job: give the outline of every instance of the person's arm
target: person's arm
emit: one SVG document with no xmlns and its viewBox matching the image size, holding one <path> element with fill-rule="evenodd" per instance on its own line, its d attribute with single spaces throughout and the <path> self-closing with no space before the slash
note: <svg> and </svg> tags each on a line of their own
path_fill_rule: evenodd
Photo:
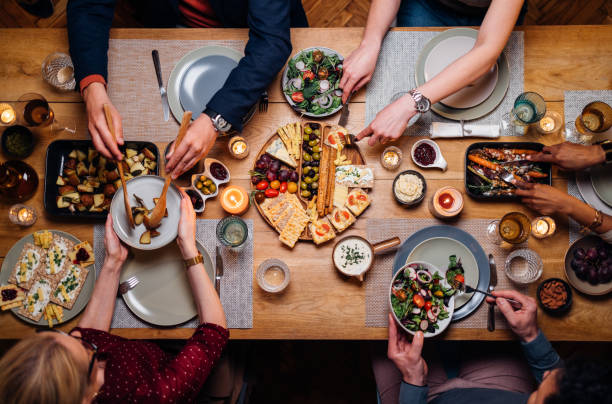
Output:
<svg viewBox="0 0 612 404">
<path fill-rule="evenodd" d="M 350 93 L 358 91 L 362 87 L 369 82 L 373 74 L 382 42 L 399 8 L 401 0 L 373 0 L 370 6 L 366 26 L 360 46 L 351 53 L 346 59 L 343 64 L 343 74 L 339 85 L 343 90 L 342 102 L 345 103 Z"/>
<path fill-rule="evenodd" d="M 518 336 L 525 354 L 528 363 L 536 379 L 540 382 L 545 371 L 558 367 L 561 363 L 561 359 L 540 330 L 537 325 L 537 307 L 535 299 L 524 295 L 516 291 L 508 290 L 492 291 L 496 298 L 486 297 L 488 303 L 495 303 L 508 322 L 511 329 Z M 515 309 L 505 298 L 511 298 L 521 303 L 521 308 Z"/>
<path fill-rule="evenodd" d="M 552 163 L 565 170 L 576 171 L 585 169 L 592 166 L 605 163 L 606 159 L 606 154 L 601 145 L 584 145 L 568 142 L 564 142 L 559 144 L 543 147 L 542 151 L 532 155 L 527 155 L 526 159 L 531 161 Z"/>
<path fill-rule="evenodd" d="M 429 99 L 433 104 L 456 92 L 476 80 L 491 69 L 505 46 L 519 15 L 524 0 L 493 0 L 481 25 L 475 45 L 470 51 L 449 65 L 444 70 L 427 82 L 417 88 L 419 92 Z M 358 134 L 357 139 L 359 140 L 367 136 L 371 136 L 368 142 L 372 147 L 379 139 L 382 143 L 399 138 L 405 129 L 408 121 L 417 113 L 413 99 L 408 93 L 393 103 L 384 108 L 369 125 Z"/>
<path fill-rule="evenodd" d="M 212 323 L 227 328 L 224 311 L 217 293 L 212 282 L 206 273 L 204 266 L 200 263 L 192 266 L 187 269 L 187 273 L 195 303 L 197 307 L 200 323 Z M 196 216 L 189 197 L 181 190 L 182 195 L 181 206 L 181 218 L 179 224 L 177 242 L 182 255 L 185 260 L 196 257 L 199 253 L 196 247 L 195 237 L 196 227 Z"/>
<path fill-rule="evenodd" d="M 96 280 L 93 292 L 89 302 L 77 325 L 80 328 L 87 328 L 99 330 L 107 332 L 109 331 L 114 310 L 119 280 L 122 266 L 127 257 L 128 251 L 118 238 L 112 227 L 112 220 L 110 212 L 105 223 L 105 247 L 106 253 L 104 263 L 99 276 Z"/>
</svg>

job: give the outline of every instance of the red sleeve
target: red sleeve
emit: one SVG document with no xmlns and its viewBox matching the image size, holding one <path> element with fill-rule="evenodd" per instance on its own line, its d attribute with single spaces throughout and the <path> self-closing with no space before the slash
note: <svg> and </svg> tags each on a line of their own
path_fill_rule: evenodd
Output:
<svg viewBox="0 0 612 404">
<path fill-rule="evenodd" d="M 107 332 L 95 329 L 76 327 L 69 332 L 71 333 L 74 331 L 79 331 L 83 339 L 96 345 L 100 349 L 104 350 L 104 347 L 108 346 L 108 345 L 122 342 L 127 341 L 126 339 L 118 336 L 113 335 Z"/>
<path fill-rule="evenodd" d="M 81 80 L 79 84 L 81 96 L 83 96 L 83 91 L 84 91 L 86 87 L 95 82 L 99 82 L 101 83 L 106 87 L 107 83 L 103 76 L 98 74 L 92 74 L 85 77 Z"/>
</svg>

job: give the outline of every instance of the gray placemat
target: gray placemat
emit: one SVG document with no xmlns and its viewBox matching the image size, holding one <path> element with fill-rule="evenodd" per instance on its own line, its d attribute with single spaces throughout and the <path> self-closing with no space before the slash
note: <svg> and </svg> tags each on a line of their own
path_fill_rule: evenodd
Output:
<svg viewBox="0 0 612 404">
<path fill-rule="evenodd" d="M 388 292 L 393 273 L 393 262 L 396 254 L 375 255 L 374 265 L 366 277 L 366 327 L 388 327 Z M 474 236 L 487 254 L 492 253 L 495 259 L 497 271 L 497 289 L 513 289 L 525 294 L 527 288 L 514 283 L 507 278 L 504 272 L 504 265 L 507 255 L 511 252 L 489 241 L 486 235 L 486 228 L 492 219 L 461 219 L 452 225 L 459 228 Z M 367 239 L 374 244 L 393 236 L 399 236 L 403 241 L 415 232 L 424 228 L 435 225 L 449 224 L 437 219 L 396 219 L 367 219 Z M 484 302 L 469 316 L 453 323 L 452 327 L 463 328 L 487 328 L 487 311 L 488 307 Z M 496 309 L 496 328 L 508 328 L 507 322 L 500 312 Z M 527 245 L 520 245 L 516 247 L 523 247 Z"/>
<path fill-rule="evenodd" d="M 394 94 L 407 91 L 416 87 L 415 80 L 415 66 L 419 55 L 425 44 L 440 32 L 433 32 L 390 31 L 385 37 L 372 78 L 367 87 L 366 100 L 366 125 L 371 122 L 379 111 L 389 104 Z M 495 110 L 483 117 L 469 122 L 483 124 L 496 124 L 502 119 L 503 115 L 511 111 L 515 99 L 523 90 L 524 56 L 524 40 L 523 32 L 513 32 L 504 50 L 509 63 L 510 77 L 509 87 L 503 100 Z M 428 134 L 432 120 L 436 122 L 454 122 L 432 112 L 422 115 L 418 122 L 408 128 L 404 134 L 424 136 Z M 509 130 L 502 135 L 514 135 Z"/>
<path fill-rule="evenodd" d="M 176 136 L 178 125 L 171 112 L 169 122 L 164 122 L 163 117 L 161 100 L 151 53 L 153 49 L 157 49 L 159 53 L 163 81 L 166 88 L 171 71 L 178 61 L 186 54 L 201 47 L 213 45 L 224 46 L 243 52 L 245 41 L 229 40 L 155 40 L 133 39 L 111 39 L 109 44 L 108 59 L 108 93 L 111 100 L 122 116 L 124 138 L 128 140 L 167 142 L 174 140 Z"/>
<path fill-rule="evenodd" d="M 245 220 L 248 227 L 249 237 L 244 246 L 237 253 L 221 246 L 216 237 L 216 227 L 218 220 L 214 219 L 197 219 L 196 224 L 196 238 L 207 250 L 214 265 L 216 256 L 215 248 L 218 244 L 224 260 L 224 273 L 221 283 L 221 301 L 225 312 L 228 328 L 238 328 L 247 329 L 253 327 L 252 282 L 253 274 L 253 221 L 249 219 Z M 116 300 L 115 310 L 111 324 L 111 328 L 152 328 L 150 324 L 141 320 L 132 313 L 125 303 L 119 296 Z M 94 251 L 96 259 L 96 268 L 98 275 L 104 261 L 105 254 L 104 243 L 104 225 L 98 224 L 94 226 Z M 199 324 L 198 317 L 178 327 L 182 328 L 196 328 Z"/>
<path fill-rule="evenodd" d="M 591 102 L 596 101 L 604 101 L 612 106 L 612 90 L 582 90 L 578 91 L 564 91 L 564 111 L 565 121 L 569 122 L 573 121 L 581 114 L 584 107 Z M 574 219 L 569 218 L 569 242 L 572 243 L 576 240 L 584 236 L 580 231 L 581 227 Z M 568 181 L 568 194 L 575 197 L 584 202 L 584 200 L 580 193 L 574 175 Z M 572 140 L 570 137 L 568 140 Z"/>
</svg>

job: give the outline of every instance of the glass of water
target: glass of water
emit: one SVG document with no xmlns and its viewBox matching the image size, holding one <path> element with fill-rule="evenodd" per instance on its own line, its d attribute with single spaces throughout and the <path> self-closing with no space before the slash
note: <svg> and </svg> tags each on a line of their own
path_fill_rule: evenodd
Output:
<svg viewBox="0 0 612 404">
<path fill-rule="evenodd" d="M 248 228 L 246 222 L 238 216 L 228 216 L 218 222 L 216 230 L 216 234 L 218 239 L 224 246 L 232 248 L 238 248 L 244 244 L 248 237 Z"/>
<path fill-rule="evenodd" d="M 76 83 L 74 73 L 74 67 L 70 56 L 64 53 L 57 52 L 47 56 L 43 62 L 42 67 L 42 76 L 45 81 L 57 89 L 67 91 L 75 89 Z"/>
<path fill-rule="evenodd" d="M 523 92 L 516 99 L 512 111 L 508 114 L 504 115 L 502 122 L 502 129 L 509 127 L 515 134 L 522 135 L 526 134 L 530 125 L 537 122 L 543 118 L 546 112 L 546 103 L 542 96 L 534 92 Z"/>
</svg>

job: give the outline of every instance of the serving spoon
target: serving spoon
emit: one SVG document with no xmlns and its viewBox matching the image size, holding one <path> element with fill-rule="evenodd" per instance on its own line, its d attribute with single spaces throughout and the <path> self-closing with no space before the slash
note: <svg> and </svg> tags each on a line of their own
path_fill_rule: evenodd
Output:
<svg viewBox="0 0 612 404">
<path fill-rule="evenodd" d="M 164 216 L 166 209 L 166 197 L 168 189 L 172 179 L 169 174 L 166 178 L 162 192 L 157 202 L 150 215 L 150 216 L 145 215 L 143 221 L 146 228 L 150 230 L 159 227 L 160 223 Z M 177 138 L 175 142 L 175 150 L 176 150 L 184 137 L 192 117 L 192 111 L 186 111 L 183 115 L 181 124 Z"/>
<path fill-rule="evenodd" d="M 131 208 L 129 202 L 129 197 L 127 191 L 126 182 L 124 176 L 122 160 L 116 160 L 122 186 L 124 199 L 124 203 L 127 217 L 131 228 L 135 228 L 135 224 Z M 114 140 L 116 144 L 117 142 L 113 120 L 110 109 L 108 104 L 104 104 L 103 107 L 106 119 L 107 125 Z"/>
</svg>

